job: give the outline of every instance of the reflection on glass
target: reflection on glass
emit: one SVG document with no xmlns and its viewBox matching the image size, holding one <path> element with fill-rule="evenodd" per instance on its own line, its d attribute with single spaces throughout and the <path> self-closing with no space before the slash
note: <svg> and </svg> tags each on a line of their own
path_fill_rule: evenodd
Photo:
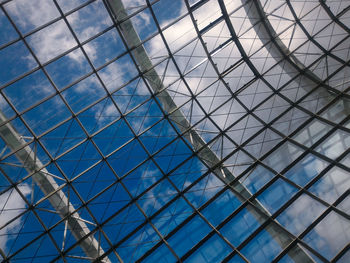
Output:
<svg viewBox="0 0 350 263">
<path fill-rule="evenodd" d="M 233 212 L 241 203 L 234 195 L 229 189 L 222 194 L 212 203 L 203 210 L 202 213 L 214 226 L 217 225 Z"/>
<path fill-rule="evenodd" d="M 174 235 L 168 240 L 169 243 L 175 251 L 178 256 L 181 257 L 190 249 L 200 241 L 210 230 L 209 225 L 204 222 L 199 216 L 195 216 L 194 218 L 183 227 Z"/>
<path fill-rule="evenodd" d="M 228 222 L 220 231 L 224 237 L 228 239 L 234 246 L 237 246 L 247 238 L 253 231 L 257 229 L 260 225 L 256 218 L 251 214 L 250 209 L 254 209 L 252 207 L 248 206 L 248 208 L 245 208 L 241 211 Z"/>
<path fill-rule="evenodd" d="M 276 238 L 281 240 L 285 247 L 289 243 L 281 237 L 278 232 L 273 235 L 275 236 L 271 236 L 271 231 L 266 230 L 272 226 L 268 225 L 266 229 L 263 230 L 246 245 L 241 251 L 244 256 L 251 262 L 254 263 L 267 262 L 271 262 L 278 254 L 284 247 L 281 248 L 280 244 L 276 242 Z"/>
<path fill-rule="evenodd" d="M 337 213 L 332 211 L 305 236 L 304 239 L 309 245 L 329 260 L 333 258 L 342 248 L 350 242 L 350 226 L 349 221 Z"/>
<path fill-rule="evenodd" d="M 305 194 L 303 194 L 290 205 L 282 214 L 277 217 L 277 221 L 281 223 L 285 228 L 293 234 L 297 236 L 307 228 L 326 208 L 326 207 L 312 198 Z"/>
<path fill-rule="evenodd" d="M 310 191 L 314 193 L 323 199 L 330 203 L 332 203 L 341 195 L 350 188 L 350 174 L 340 168 L 336 167 L 327 172 L 325 175 L 310 188 Z"/>
<path fill-rule="evenodd" d="M 265 159 L 264 162 L 275 170 L 279 172 L 281 171 L 288 165 L 298 157 L 302 152 L 300 148 L 293 144 L 289 142 L 287 142 L 282 145 Z"/>
<path fill-rule="evenodd" d="M 341 130 L 337 130 L 328 137 L 321 145 L 316 148 L 316 152 L 317 151 L 323 154 L 332 159 L 334 159 L 338 157 L 346 150 L 350 147 L 350 137 L 349 133 Z"/>
<path fill-rule="evenodd" d="M 311 154 L 309 154 L 294 165 L 290 170 L 285 173 L 285 176 L 301 186 L 305 186 L 308 183 L 322 171 L 328 164 L 327 162 Z"/>
<path fill-rule="evenodd" d="M 217 235 L 216 234 L 209 239 L 194 253 L 187 259 L 183 262 L 204 262 L 208 263 L 213 262 L 221 262 L 225 257 L 227 255 L 232 251 L 231 247 L 226 243 Z"/>
<path fill-rule="evenodd" d="M 283 180 L 279 179 L 276 181 L 268 188 L 261 194 L 257 198 L 270 213 L 273 214 L 297 192 L 297 189 L 295 188 L 291 185 Z"/>
</svg>

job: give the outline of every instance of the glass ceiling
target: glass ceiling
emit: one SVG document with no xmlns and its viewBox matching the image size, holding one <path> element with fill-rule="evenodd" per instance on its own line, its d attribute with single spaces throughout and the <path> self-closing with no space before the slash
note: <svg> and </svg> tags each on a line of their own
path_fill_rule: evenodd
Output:
<svg viewBox="0 0 350 263">
<path fill-rule="evenodd" d="M 4 262 L 310 262 L 346 262 L 350 255 L 350 3 L 345 0 L 199 0 L 0 0 L 0 259 Z"/>
</svg>

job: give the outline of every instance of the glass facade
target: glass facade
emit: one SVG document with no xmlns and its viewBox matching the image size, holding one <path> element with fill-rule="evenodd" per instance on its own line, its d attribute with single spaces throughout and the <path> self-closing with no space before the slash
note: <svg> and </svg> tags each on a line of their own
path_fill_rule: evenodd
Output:
<svg viewBox="0 0 350 263">
<path fill-rule="evenodd" d="M 345 0 L 109 0 L 0 0 L 0 259 L 4 262 L 338 262 L 350 262 L 350 2 Z"/>
</svg>

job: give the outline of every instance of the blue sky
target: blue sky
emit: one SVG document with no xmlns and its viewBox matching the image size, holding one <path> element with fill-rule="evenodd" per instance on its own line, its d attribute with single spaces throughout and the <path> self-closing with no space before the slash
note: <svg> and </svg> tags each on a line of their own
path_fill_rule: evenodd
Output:
<svg viewBox="0 0 350 263">
<path fill-rule="evenodd" d="M 6 45 L 19 37 L 1 9 L 0 24 L 1 29 L 0 48 L 0 75 L 1 95 L 9 100 L 0 99 L 0 108 L 7 118 L 14 118 L 14 109 L 22 115 L 10 121 L 20 135 L 28 136 L 25 140 L 29 142 L 33 131 L 47 151 L 34 142 L 29 145 L 31 149 L 37 149 L 37 155 L 62 188 L 83 219 L 93 223 L 87 226 L 93 230 L 95 223 L 106 223 L 103 228 L 112 243 L 117 243 L 149 217 L 175 198 L 174 202 L 151 220 L 161 235 L 165 236 L 221 190 L 225 185 L 211 172 L 199 179 L 209 169 L 193 154 L 190 143 L 177 137 L 178 130 L 165 119 L 162 110 L 136 68 L 102 1 L 95 1 L 66 17 L 96 71 L 89 64 L 84 54 L 53 3 L 45 0 L 35 1 L 13 0 L 3 6 L 23 35 L 55 19 L 55 22 L 24 38 L 45 70 L 39 66 L 22 40 Z M 218 80 L 214 68 L 208 60 L 202 45 L 197 39 L 191 19 L 187 16 L 163 32 L 169 46 L 190 90 L 187 89 L 172 61 L 165 60 L 155 67 L 160 76 L 165 72 L 164 83 L 173 99 L 193 124 L 202 119 L 206 113 L 211 113 L 211 120 L 206 119 L 197 125 L 198 132 L 208 141 L 247 113 Z M 15 182 L 20 182 L 15 190 L 4 176 L 0 175 L 1 188 L 0 203 L 2 223 L 18 218 L 0 229 L 0 247 L 9 255 L 43 233 L 44 229 L 33 211 L 28 210 L 28 204 L 36 204 L 38 215 L 48 228 L 60 220 L 48 201 L 39 202 L 43 195 L 39 188 L 26 177 L 27 173 L 9 149 L 5 149 L 2 169 Z M 197 214 L 167 241 L 180 258 L 212 230 L 209 223 L 217 226 L 241 204 L 230 191 L 226 190 L 201 212 L 208 222 Z M 329 243 L 344 244 L 349 241 L 348 221 L 333 211 L 303 239 L 327 258 L 333 257 L 343 247 L 335 245 L 323 250 Z M 324 209 L 321 203 L 304 193 L 276 219 L 296 236 L 306 229 Z M 346 171 L 336 166 L 310 188 L 310 192 L 331 204 L 348 189 L 350 180 Z M 132 262 L 162 239 L 147 222 L 143 227 L 122 243 L 116 250 L 123 259 Z M 265 228 L 240 251 L 250 262 L 271 261 L 282 250 Z M 219 231 L 236 247 L 260 225 L 245 207 Z M 278 179 L 256 198 L 272 214 L 297 193 L 298 189 L 284 180 Z M 309 153 L 284 175 L 302 188 L 330 164 Z M 206 262 L 221 260 L 233 250 L 219 235 L 215 234 L 187 260 Z M 303 149 L 288 141 L 262 161 L 279 173 L 302 154 Z M 187 12 L 183 1 L 162 0 L 152 6 L 162 28 Z M 48 236 L 44 235 L 17 256 L 19 261 L 34 254 L 38 257 L 34 262 L 44 262 L 58 256 L 57 250 Z M 350 146 L 347 131 L 337 131 L 315 150 L 334 160 Z M 225 134 L 239 144 L 255 134 L 264 125 L 250 114 Z M 268 128 L 243 149 L 258 158 L 283 139 Z M 248 177 L 243 177 L 242 182 L 253 195 L 276 176 L 261 164 L 251 168 Z M 157 32 L 150 10 L 146 9 L 131 19 L 142 41 Z M 255 113 L 267 123 L 290 105 L 276 94 Z M 251 108 L 273 92 L 260 81 L 256 81 L 239 96 Z M 221 71 L 242 58 L 234 42 L 212 55 Z M 225 77 L 234 91 L 255 78 L 245 62 Z M 231 37 L 227 27 L 223 22 L 203 36 L 210 52 Z M 193 13 L 201 30 L 221 14 L 217 3 L 213 1 Z M 168 55 L 162 38 L 158 35 L 143 44 L 155 65 Z M 241 150 L 225 161 L 227 165 L 247 164 L 230 168 L 239 176 L 254 160 Z M 227 156 L 237 147 L 225 136 L 210 145 L 215 153 Z M 293 138 L 309 147 L 322 136 L 313 136 L 313 142 L 307 134 L 319 128 L 310 125 Z M 304 120 L 298 121 L 298 112 L 294 111 L 280 123 L 289 127 L 282 130 L 287 136 L 291 130 L 291 123 L 298 127 Z M 149 258 L 149 262 L 165 255 L 169 263 L 176 259 L 163 243 Z M 51 230 L 52 237 L 60 247 L 63 242 L 64 220 Z M 87 1 L 62 1 L 57 1 L 65 14 Z M 338 221 L 345 222 L 333 228 L 334 233 L 346 232 L 338 240 L 336 235 L 325 234 L 323 226 Z M 123 1 L 130 15 L 146 3 L 138 1 Z M 256 55 L 256 65 L 262 71 L 267 69 L 259 57 L 267 48 Z M 74 244 L 74 238 L 69 231 L 65 248 Z M 107 251 L 110 245 L 102 236 L 101 245 Z M 311 207 L 314 212 L 300 215 L 305 207 Z M 193 101 L 190 92 L 196 95 L 203 108 Z M 78 247 L 68 254 L 84 255 Z M 138 196 L 157 181 L 161 182 L 142 195 Z M 317 121 L 324 133 L 328 131 L 324 123 Z M 75 192 L 65 182 L 65 177 L 72 182 Z M 81 199 L 89 202 L 88 209 L 84 208 Z M 92 40 L 86 41 L 103 31 L 106 31 Z M 228 3 L 229 8 L 234 9 L 233 3 Z M 260 46 L 262 42 L 256 41 L 254 45 Z M 150 159 L 146 151 L 154 155 Z M 179 195 L 185 188 L 187 193 Z M 137 196 L 137 203 L 131 200 Z M 111 260 L 117 262 L 111 253 Z M 28 124 L 30 132 L 22 120 Z"/>
</svg>

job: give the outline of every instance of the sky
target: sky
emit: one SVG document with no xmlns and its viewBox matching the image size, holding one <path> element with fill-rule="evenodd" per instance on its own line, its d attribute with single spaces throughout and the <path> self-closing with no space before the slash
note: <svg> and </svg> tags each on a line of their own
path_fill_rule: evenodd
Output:
<svg viewBox="0 0 350 263">
<path fill-rule="evenodd" d="M 43 163 L 84 220 L 94 223 L 87 225 L 91 229 L 101 222 L 109 241 L 102 235 L 102 247 L 106 252 L 112 244 L 118 244 L 116 251 L 125 262 L 134 262 L 162 239 L 158 235 L 166 236 L 180 224 L 185 225 L 167 239 L 170 247 L 180 257 L 209 233 L 233 212 L 241 203 L 217 176 L 210 172 L 203 161 L 193 154 L 191 142 L 178 137 L 179 129 L 165 118 L 161 105 L 144 79 L 140 78 L 138 69 L 102 1 L 97 0 L 84 6 L 86 0 L 56 1 L 68 22 L 63 18 L 52 0 L 13 0 L 3 4 L 0 10 L 0 107 L 5 116 Z M 257 78 L 234 41 L 217 2 L 212 0 L 193 12 L 198 30 L 202 30 L 205 46 L 200 42 L 184 1 L 162 0 L 151 5 L 175 61 L 168 57 L 168 52 L 151 14 L 143 0 L 123 1 L 129 15 L 140 10 L 131 20 L 146 50 L 172 99 L 211 148 L 221 158 L 227 158 L 224 163 L 237 176 L 244 173 L 240 181 L 271 214 L 279 213 L 276 220 L 294 235 L 300 235 L 330 205 L 344 195 L 350 183 L 349 166 L 330 163 L 349 149 L 349 127 L 345 125 L 347 104 L 336 102 L 322 112 L 322 117 L 306 123 L 333 98 L 329 93 L 316 90 L 300 102 L 302 109 L 290 106 L 317 85 L 294 72 L 285 72 L 284 63 L 270 56 L 272 45 L 260 40 L 239 1 L 224 1 L 234 29 L 245 52 L 262 78 Z M 64 239 L 64 223 L 34 184 L 23 166 L 2 140 L 2 153 L 1 173 L 0 213 L 0 247 L 6 255 L 17 254 L 13 260 L 25 260 L 34 255 L 33 262 L 44 262 L 59 256 L 51 238 L 61 247 L 69 248 L 75 241 L 71 233 Z M 264 1 L 265 11 L 273 14 L 268 18 L 284 43 L 308 66 L 318 60 L 312 67 L 313 72 L 323 80 L 342 65 L 341 60 L 319 59 L 324 49 L 329 49 L 344 60 L 349 60 L 349 54 L 340 42 L 348 43 L 348 32 L 328 19 L 320 4 L 292 1 L 292 5 L 301 19 L 306 21 L 308 34 L 315 35 L 317 47 L 295 23 L 289 7 L 281 3 L 276 9 L 270 1 Z M 303 237 L 303 241 L 329 260 L 333 257 L 350 241 L 349 222 L 340 211 L 332 211 Z M 242 248 L 241 252 L 250 262 L 271 261 L 282 249 L 271 236 L 268 226 Z M 218 231 L 235 247 L 261 225 L 244 207 Z M 219 262 L 233 250 L 216 231 L 187 261 Z M 345 89 L 350 67 L 345 67 L 328 82 L 340 91 Z M 169 263 L 176 259 L 164 243 L 147 258 L 150 262 L 165 255 Z M 18 40 L 18 34 L 5 15 L 4 9 L 26 41 Z M 52 227 L 51 236 L 43 235 L 44 229 L 39 217 L 46 227 Z M 307 191 L 296 197 L 299 188 L 311 183 Z M 282 212 L 277 212 L 293 196 L 295 200 Z M 67 253 L 71 255 L 84 255 L 79 247 Z M 314 153 L 305 153 L 303 146 L 314 146 Z M 28 204 L 36 204 L 36 212 L 28 209 Z M 332 7 L 335 13 L 342 9 L 335 3 Z M 31 142 L 34 134 L 41 144 Z M 140 229 L 125 239 L 138 225 Z M 110 261 L 118 262 L 111 252 Z M 341 121 L 342 129 L 333 129 Z M 22 249 L 31 240 L 36 238 L 35 242 Z M 73 190 L 65 181 L 72 180 Z M 283 141 L 289 134 L 293 141 Z M 299 133 L 292 132 L 303 124 Z M 210 54 L 214 64 L 208 59 L 206 52 Z M 83 207 L 83 201 L 89 203 L 88 208 Z M 262 130 L 267 122 L 272 126 Z M 247 229 L 240 233 L 233 229 Z M 192 214 L 198 208 L 201 214 Z M 222 19 L 214 26 L 211 22 Z M 341 205 L 346 208 L 347 198 Z M 328 139 L 320 142 L 327 133 Z M 282 21 L 279 16 L 289 18 Z M 216 208 L 217 216 L 212 213 Z M 32 55 L 29 46 L 37 60 Z"/>
</svg>

